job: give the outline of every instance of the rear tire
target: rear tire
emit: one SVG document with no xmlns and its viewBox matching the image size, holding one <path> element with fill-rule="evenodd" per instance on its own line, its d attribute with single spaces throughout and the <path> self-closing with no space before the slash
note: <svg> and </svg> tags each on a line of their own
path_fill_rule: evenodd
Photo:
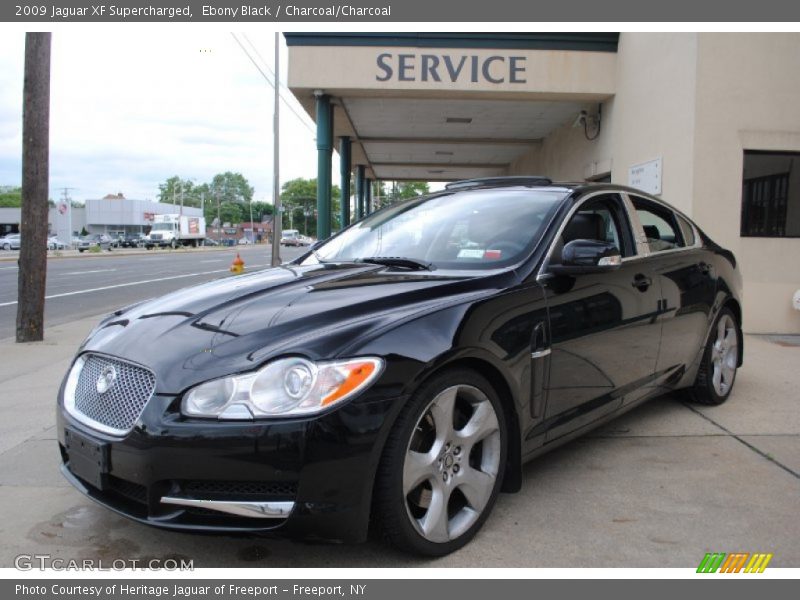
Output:
<svg viewBox="0 0 800 600">
<path fill-rule="evenodd" d="M 725 402 L 729 397 L 734 384 L 741 346 L 741 331 L 735 316 L 729 308 L 723 308 L 717 317 L 711 330 L 694 385 L 688 391 L 690 398 L 695 402 L 706 405 L 719 405 Z"/>
<path fill-rule="evenodd" d="M 502 484 L 506 460 L 507 432 L 501 403 L 490 383 L 476 372 L 466 369 L 453 369 L 434 377 L 413 395 L 396 421 L 385 446 L 375 483 L 374 510 L 377 525 L 390 543 L 405 551 L 428 556 L 442 556 L 460 549 L 473 538 L 490 514 Z"/>
</svg>

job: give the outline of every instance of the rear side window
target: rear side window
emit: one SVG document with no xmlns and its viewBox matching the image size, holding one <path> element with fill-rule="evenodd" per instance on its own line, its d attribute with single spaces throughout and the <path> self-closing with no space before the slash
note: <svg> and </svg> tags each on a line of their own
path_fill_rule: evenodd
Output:
<svg viewBox="0 0 800 600">
<path fill-rule="evenodd" d="M 675 215 L 672 211 L 653 202 L 640 198 L 632 197 L 633 204 L 643 228 L 647 244 L 651 253 L 659 252 L 684 247 L 685 243 Z"/>
</svg>

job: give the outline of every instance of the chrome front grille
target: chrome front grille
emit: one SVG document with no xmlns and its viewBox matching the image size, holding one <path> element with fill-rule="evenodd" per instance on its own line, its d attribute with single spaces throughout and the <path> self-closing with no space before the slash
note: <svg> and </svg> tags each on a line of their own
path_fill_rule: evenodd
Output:
<svg viewBox="0 0 800 600">
<path fill-rule="evenodd" d="M 153 394 L 155 387 L 155 375 L 147 369 L 125 361 L 95 354 L 88 354 L 79 358 L 70 373 L 65 390 L 65 407 L 76 419 L 97 430 L 116 435 L 122 435 L 129 432 L 141 414 L 147 402 Z"/>
</svg>

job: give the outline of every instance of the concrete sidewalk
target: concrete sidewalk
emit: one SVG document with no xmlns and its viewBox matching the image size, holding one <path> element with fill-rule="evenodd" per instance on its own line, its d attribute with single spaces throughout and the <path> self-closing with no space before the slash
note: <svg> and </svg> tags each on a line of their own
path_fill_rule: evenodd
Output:
<svg viewBox="0 0 800 600">
<path fill-rule="evenodd" d="M 316 567 L 413 566 L 472 567 L 696 567 L 706 552 L 773 552 L 772 566 L 800 567 L 800 347 L 747 335 L 744 367 L 739 373 L 733 397 L 722 407 L 696 407 L 667 396 L 653 401 L 589 435 L 527 465 L 521 493 L 501 496 L 493 514 L 475 540 L 463 550 L 443 559 L 424 561 L 401 555 L 377 541 L 358 546 L 326 546 L 246 536 L 204 536 L 161 531 L 128 521 L 88 501 L 66 483 L 60 475 L 54 420 L 55 394 L 76 349 L 98 318 L 93 318 L 51 328 L 44 343 L 22 344 L 0 339 L 0 529 L 0 567 L 10 567 L 18 554 L 49 554 L 57 558 L 134 559 L 180 557 L 194 559 L 195 567 L 270 566 Z"/>
</svg>

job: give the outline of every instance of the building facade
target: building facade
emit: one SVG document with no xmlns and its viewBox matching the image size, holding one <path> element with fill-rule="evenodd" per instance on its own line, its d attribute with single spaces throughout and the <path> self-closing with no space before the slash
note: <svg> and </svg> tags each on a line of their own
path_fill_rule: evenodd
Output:
<svg viewBox="0 0 800 600">
<path fill-rule="evenodd" d="M 104 233 L 115 237 L 133 233 L 148 233 L 155 215 L 181 213 L 190 216 L 203 217 L 203 212 L 200 208 L 188 207 L 145 200 L 129 199 L 119 196 L 85 200 L 85 205 L 72 207 L 68 211 L 61 201 L 49 209 L 48 218 L 48 232 L 57 236 L 65 243 L 70 243 L 70 235 L 79 235 L 84 229 L 90 234 Z M 0 231 L 11 233 L 19 231 L 19 224 L 21 217 L 21 208 L 0 208 Z"/>
<path fill-rule="evenodd" d="M 800 112 L 800 33 L 764 33 L 332 34 L 285 34 L 289 48 L 289 87 L 318 125 L 320 215 L 330 206 L 324 184 L 331 181 L 330 152 L 338 148 L 343 165 L 340 177 L 343 190 L 355 175 L 356 217 L 369 211 L 368 182 L 376 179 L 441 181 L 484 176 L 535 174 L 562 181 L 603 180 L 638 187 L 656 195 L 692 216 L 713 240 L 735 252 L 745 281 L 744 330 L 755 333 L 800 333 L 800 312 L 792 307 L 792 296 L 800 287 Z M 349 215 L 343 210 L 338 222 L 346 223 Z"/>
</svg>

